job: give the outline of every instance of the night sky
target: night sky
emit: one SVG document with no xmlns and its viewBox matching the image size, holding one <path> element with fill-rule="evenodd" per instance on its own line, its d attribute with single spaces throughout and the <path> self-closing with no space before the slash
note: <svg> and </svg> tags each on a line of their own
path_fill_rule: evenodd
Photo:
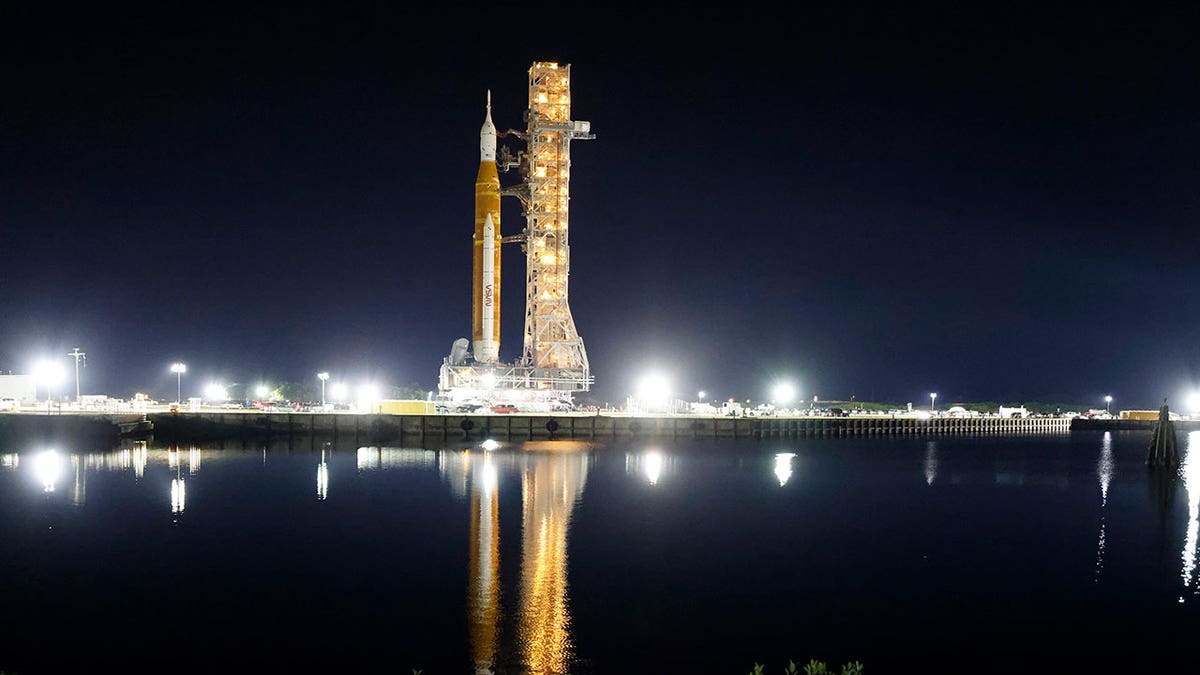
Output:
<svg viewBox="0 0 1200 675">
<path fill-rule="evenodd" d="M 775 378 L 791 379 L 806 398 L 906 401 L 1051 400 L 1143 408 L 1200 383 L 1200 113 L 1199 6 L 1048 10 L 1043 7 L 803 10 L 796 19 L 753 8 L 580 10 L 538 30 L 530 5 L 492 5 L 434 17 L 395 5 L 370 11 L 221 9 L 206 7 L 35 16 L 8 11 L 0 32 L 4 89 L 0 109 L 0 370 L 25 372 L 39 356 L 87 351 L 83 392 L 175 394 L 170 362 L 187 361 L 184 391 L 206 383 L 305 380 L 326 369 L 337 379 L 435 388 L 438 368 L 454 338 L 470 336 L 473 191 L 485 89 L 492 88 L 496 126 L 523 128 L 527 70 L 534 59 L 572 64 L 574 118 L 591 121 L 597 140 L 573 143 L 570 305 L 590 356 L 598 400 L 620 400 L 648 368 L 668 373 L 682 396 L 763 398 Z M 510 244 L 505 249 L 502 359 L 518 357 L 523 323 L 523 256 Z M 505 198 L 502 232 L 515 235 L 523 225 L 516 200 Z"/>
</svg>

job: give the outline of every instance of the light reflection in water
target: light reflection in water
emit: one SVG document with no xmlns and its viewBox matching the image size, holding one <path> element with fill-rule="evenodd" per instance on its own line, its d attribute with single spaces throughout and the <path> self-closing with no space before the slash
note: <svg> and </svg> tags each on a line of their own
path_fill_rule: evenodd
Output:
<svg viewBox="0 0 1200 675">
<path fill-rule="evenodd" d="M 1094 581 L 1099 582 L 1103 567 L 1106 542 L 1106 514 L 1107 492 L 1115 471 L 1112 447 L 1112 433 L 1106 431 L 1103 436 L 1100 456 L 1097 465 L 1097 472 L 1102 498 L 1100 527 L 1097 546 Z"/>
<path fill-rule="evenodd" d="M 1191 431 L 1187 438 L 1187 452 L 1181 469 L 1188 501 L 1188 523 L 1182 557 L 1182 580 L 1184 588 L 1192 588 L 1196 564 L 1197 539 L 1200 532 L 1200 431 Z M 1197 594 L 1197 589 L 1193 588 L 1193 594 Z"/>
<path fill-rule="evenodd" d="M 318 500 L 323 501 L 327 499 L 328 489 L 328 468 L 326 460 L 325 451 L 321 451 L 321 460 L 317 469 L 317 496 Z"/>
<path fill-rule="evenodd" d="M 179 467 L 180 461 L 180 454 L 178 448 L 174 446 L 168 447 L 167 456 L 167 462 L 168 468 L 175 469 Z"/>
<path fill-rule="evenodd" d="M 362 447 L 357 450 L 356 462 L 358 471 L 377 470 L 387 470 L 401 468 L 434 468 L 438 461 L 438 453 L 420 449 L 412 449 L 385 447 Z"/>
<path fill-rule="evenodd" d="M 672 460 L 657 448 L 651 447 L 639 453 L 626 453 L 625 458 L 625 471 L 626 475 L 641 474 L 650 485 L 656 485 L 665 473 L 669 474 L 672 464 Z"/>
<path fill-rule="evenodd" d="M 33 466 L 35 475 L 42 485 L 44 492 L 53 492 L 57 481 L 62 471 L 62 461 L 58 453 L 53 450 L 46 450 L 35 456 Z"/>
<path fill-rule="evenodd" d="M 184 481 L 181 476 L 172 479 L 170 490 L 171 498 L 171 510 L 173 514 L 180 514 L 184 511 L 186 498 Z"/>
<path fill-rule="evenodd" d="M 467 481 L 470 468 L 470 451 L 465 450 L 461 451 L 445 451 L 437 454 L 437 465 L 440 477 L 449 484 L 451 493 L 455 498 L 465 498 L 467 494 Z"/>
<path fill-rule="evenodd" d="M 76 506 L 82 506 L 86 500 L 86 466 L 80 455 L 72 455 L 70 459 L 72 467 L 74 471 L 74 480 L 71 492 L 71 501 Z"/>
<path fill-rule="evenodd" d="M 583 491 L 587 476 L 587 452 L 555 452 L 528 456 L 522 476 L 523 514 L 521 596 L 517 611 L 517 636 L 519 641 L 521 662 L 535 673 L 565 673 L 571 661 L 570 617 L 567 605 L 567 535 L 573 508 Z"/>
<path fill-rule="evenodd" d="M 570 635 L 570 615 L 567 605 L 567 539 L 573 508 L 581 497 L 587 477 L 589 444 L 569 441 L 523 443 L 524 454 L 517 455 L 474 452 L 447 451 L 438 459 L 443 475 L 459 475 L 462 462 L 467 463 L 470 480 L 469 564 L 467 590 L 467 617 L 473 664 L 477 675 L 493 673 L 501 654 L 500 628 L 502 618 L 500 564 L 499 475 L 501 469 L 520 472 L 522 513 L 520 576 L 517 601 L 512 604 L 515 629 L 514 657 L 521 666 L 521 672 L 542 673 L 566 673 L 571 665 L 573 645 Z"/>
<path fill-rule="evenodd" d="M 143 479 L 146 466 L 148 462 L 148 450 L 147 443 L 143 441 L 136 444 L 132 454 L 133 454 L 132 460 L 136 479 Z"/>
<path fill-rule="evenodd" d="M 781 487 L 785 485 L 791 477 L 793 472 L 791 464 L 792 458 L 796 457 L 795 453 L 786 452 L 775 454 L 774 473 Z"/>
<path fill-rule="evenodd" d="M 493 672 L 498 646 L 498 631 L 500 612 L 498 478 L 491 455 L 486 452 L 473 458 L 471 492 L 469 572 L 467 598 L 467 615 L 472 655 L 476 673 L 480 675 Z"/>
<path fill-rule="evenodd" d="M 924 475 L 928 486 L 932 486 L 937 474 L 938 468 L 937 445 L 936 441 L 928 441 L 926 447 L 926 451 L 924 461 Z"/>
<path fill-rule="evenodd" d="M 194 446 L 189 449 L 188 457 L 189 473 L 191 475 L 195 475 L 199 472 L 201 465 L 201 450 Z"/>
</svg>

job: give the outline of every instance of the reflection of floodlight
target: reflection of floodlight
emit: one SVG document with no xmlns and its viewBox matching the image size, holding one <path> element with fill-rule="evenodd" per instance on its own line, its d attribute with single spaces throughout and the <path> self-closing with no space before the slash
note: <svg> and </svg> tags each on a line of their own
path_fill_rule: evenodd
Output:
<svg viewBox="0 0 1200 675">
<path fill-rule="evenodd" d="M 344 384 L 340 383 L 331 384 L 331 392 L 332 398 L 336 401 L 344 401 L 348 395 L 348 387 Z"/>
<path fill-rule="evenodd" d="M 779 453 L 775 455 L 775 461 L 774 472 L 779 482 L 780 486 L 784 486 L 792 475 L 791 459 L 795 457 L 795 453 Z"/>
<path fill-rule="evenodd" d="M 42 484 L 45 492 L 53 492 L 55 488 L 55 484 L 60 476 L 62 467 L 62 461 L 58 453 L 53 450 L 47 450 L 35 456 L 34 463 L 34 473 Z"/>
<path fill-rule="evenodd" d="M 171 499 L 171 509 L 173 514 L 179 514 L 184 511 L 186 498 L 185 493 L 186 491 L 184 482 L 182 478 L 176 478 L 171 481 L 170 491 Z"/>
<path fill-rule="evenodd" d="M 223 401 L 227 399 L 227 394 L 223 385 L 217 383 L 213 383 L 206 386 L 204 392 L 204 398 L 215 401 Z"/>
<path fill-rule="evenodd" d="M 790 383 L 778 383 L 773 390 L 773 398 L 781 406 L 791 402 L 795 398 L 796 394 L 795 388 Z"/>
<path fill-rule="evenodd" d="M 643 468 L 647 479 L 651 485 L 656 485 L 661 475 L 663 464 L 663 455 L 658 451 L 649 451 L 643 457 Z"/>
<path fill-rule="evenodd" d="M 483 374 L 480 378 L 480 385 L 486 389 L 490 389 L 494 387 L 496 383 L 496 377 L 494 373 L 489 371 Z"/>
<path fill-rule="evenodd" d="M 488 451 L 492 451 L 496 450 L 500 446 L 498 442 L 490 438 L 485 440 L 481 444 L 482 448 Z"/>
<path fill-rule="evenodd" d="M 485 455 L 481 478 L 482 478 L 482 488 L 485 495 L 490 495 L 495 492 L 498 481 L 498 477 L 495 465 L 493 463 L 490 456 Z"/>
</svg>

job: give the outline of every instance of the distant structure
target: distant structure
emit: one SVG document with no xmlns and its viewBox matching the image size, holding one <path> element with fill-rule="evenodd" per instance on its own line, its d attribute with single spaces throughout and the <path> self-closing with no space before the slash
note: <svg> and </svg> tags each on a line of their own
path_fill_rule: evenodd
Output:
<svg viewBox="0 0 1200 675">
<path fill-rule="evenodd" d="M 1174 425 L 1171 420 L 1166 398 L 1163 403 L 1160 409 L 1158 421 L 1155 426 L 1149 447 L 1146 463 L 1152 466 L 1179 466 L 1179 460 L 1177 448 L 1177 442 Z"/>
<path fill-rule="evenodd" d="M 547 408 L 557 401 L 570 400 L 574 392 L 588 391 L 593 381 L 583 341 L 577 331 L 568 302 L 570 141 L 594 139 L 589 122 L 571 120 L 570 66 L 551 62 L 534 62 L 529 71 L 527 126 L 524 132 L 511 129 L 498 134 L 491 118 L 490 91 L 486 116 L 481 132 L 481 163 L 476 185 L 473 287 L 472 353 L 464 353 L 462 339 L 456 341 L 439 374 L 439 397 L 453 401 L 502 399 L 532 409 Z M 526 305 L 522 356 L 511 364 L 499 360 L 499 296 L 501 260 L 500 247 L 504 243 L 520 243 L 526 255 Z M 521 234 L 505 237 L 500 234 L 499 195 L 518 197 L 527 223 Z M 511 137 L 525 141 L 527 149 L 514 156 L 506 146 L 496 153 L 496 138 Z M 518 170 L 522 182 L 507 188 L 499 188 L 498 171 Z"/>
</svg>

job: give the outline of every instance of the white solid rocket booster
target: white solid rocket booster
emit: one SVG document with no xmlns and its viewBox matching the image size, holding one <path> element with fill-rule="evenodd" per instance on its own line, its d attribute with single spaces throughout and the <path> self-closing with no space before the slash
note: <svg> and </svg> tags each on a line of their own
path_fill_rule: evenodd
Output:
<svg viewBox="0 0 1200 675">
<path fill-rule="evenodd" d="M 492 337 L 495 333 L 495 308 L 496 302 L 495 293 L 497 289 L 494 266 L 495 254 L 495 227 L 490 212 L 485 219 L 483 231 L 482 281 L 482 339 L 477 350 L 477 360 L 488 362 L 496 361 L 498 354 L 498 345 Z"/>
</svg>

